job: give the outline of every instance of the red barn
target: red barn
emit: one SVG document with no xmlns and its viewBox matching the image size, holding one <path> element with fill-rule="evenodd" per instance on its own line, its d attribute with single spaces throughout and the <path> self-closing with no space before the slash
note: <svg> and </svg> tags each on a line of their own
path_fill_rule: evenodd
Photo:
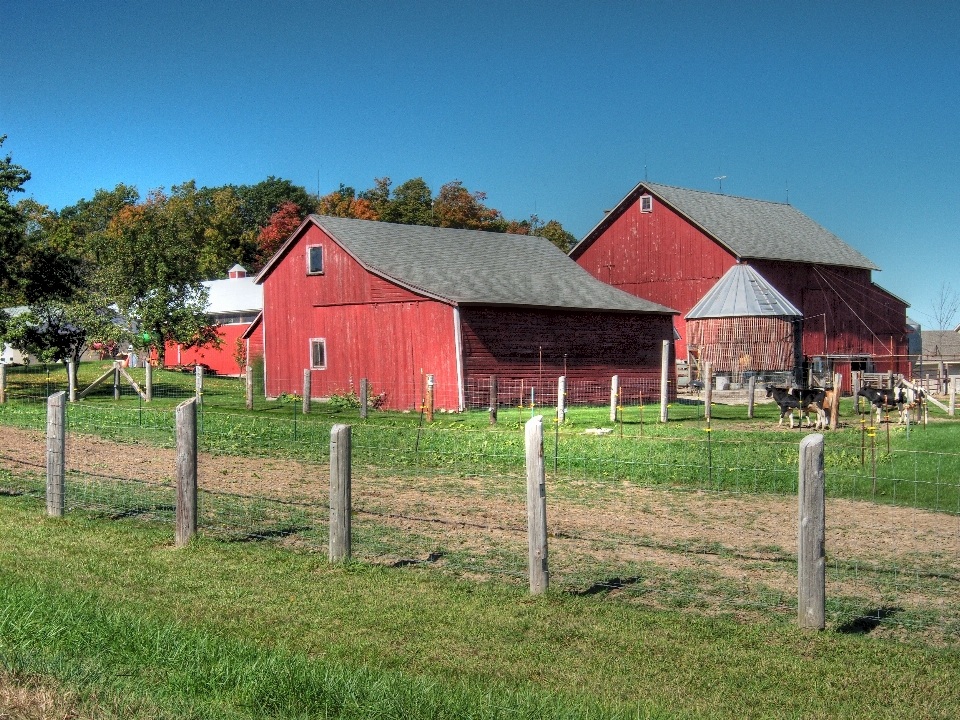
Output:
<svg viewBox="0 0 960 720">
<path fill-rule="evenodd" d="M 174 342 L 166 344 L 165 365 L 170 366 L 203 364 L 219 375 L 238 376 L 244 372 L 237 362 L 237 344 L 261 311 L 263 300 L 262 288 L 254 283 L 254 278 L 249 276 L 243 267 L 238 264 L 228 270 L 228 279 L 202 282 L 203 286 L 208 290 L 207 312 L 212 322 L 218 326 L 218 334 L 221 340 L 221 347 L 185 348 Z"/>
<path fill-rule="evenodd" d="M 370 379 L 372 394 L 384 394 L 384 407 L 409 410 L 420 406 L 424 374 L 435 375 L 435 405 L 451 411 L 488 403 L 483 391 L 493 373 L 500 378 L 503 401 L 510 401 L 510 380 L 550 388 L 565 370 L 570 381 L 595 380 L 608 383 L 611 374 L 658 383 L 662 342 L 673 337 L 673 310 L 600 283 L 543 238 L 463 230 L 395 224 L 312 215 L 296 230 L 255 279 L 264 290 L 263 336 L 266 395 L 301 392 L 304 369 L 311 369 L 312 396 L 323 397 L 354 391 L 361 377 Z"/>
<path fill-rule="evenodd" d="M 800 351 L 807 368 L 844 373 L 844 382 L 849 388 L 850 369 L 909 373 L 906 332 L 906 303 L 872 282 L 872 271 L 880 269 L 866 257 L 790 205 L 640 182 L 569 254 L 594 277 L 641 298 L 673 307 L 685 316 L 734 264 L 747 263 L 803 313 Z M 677 357 L 687 356 L 687 330 L 685 318 L 678 321 Z"/>
</svg>

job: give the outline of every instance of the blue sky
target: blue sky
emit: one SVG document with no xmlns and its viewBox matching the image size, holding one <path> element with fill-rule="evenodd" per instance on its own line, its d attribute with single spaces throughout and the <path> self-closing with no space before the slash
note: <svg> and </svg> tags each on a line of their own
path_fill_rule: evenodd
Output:
<svg viewBox="0 0 960 720">
<path fill-rule="evenodd" d="M 200 185 L 255 183 L 269 175 L 280 176 L 328 192 L 343 182 L 361 189 L 385 174 L 398 182 L 420 175 L 435 189 L 452 178 L 488 194 L 488 202 L 509 217 L 556 218 L 580 238 L 646 173 L 651 181 L 714 191 L 720 174 L 727 194 L 781 201 L 789 201 L 885 268 L 874 279 L 912 304 L 911 315 L 924 322 L 939 283 L 960 281 L 960 3 L 477 2 L 0 2 L 6 58 L 0 76 L 0 133 L 9 135 L 2 149 L 33 173 L 27 194 L 58 208 L 123 181 L 144 191 L 194 178 Z"/>
</svg>

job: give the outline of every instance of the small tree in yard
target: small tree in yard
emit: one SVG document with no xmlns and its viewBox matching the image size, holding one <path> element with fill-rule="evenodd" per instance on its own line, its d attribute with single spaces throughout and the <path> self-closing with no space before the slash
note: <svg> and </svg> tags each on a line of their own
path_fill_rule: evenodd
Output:
<svg viewBox="0 0 960 720">
<path fill-rule="evenodd" d="M 156 352 L 161 364 L 165 362 L 166 347 L 168 343 L 177 343 L 188 349 L 196 347 L 222 347 L 222 342 L 216 325 L 211 324 L 205 310 L 208 298 L 208 290 L 201 285 L 183 285 L 164 289 L 156 289 L 133 302 L 127 309 L 130 325 L 137 330 L 134 345 L 143 350 Z"/>
</svg>

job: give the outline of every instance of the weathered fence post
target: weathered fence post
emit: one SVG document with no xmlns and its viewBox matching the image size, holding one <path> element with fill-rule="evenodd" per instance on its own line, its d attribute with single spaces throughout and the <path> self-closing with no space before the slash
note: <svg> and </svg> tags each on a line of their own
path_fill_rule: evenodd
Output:
<svg viewBox="0 0 960 720">
<path fill-rule="evenodd" d="M 47 403 L 47 432 L 46 455 L 47 477 L 46 494 L 47 514 L 52 517 L 62 517 L 64 513 L 65 501 L 65 404 L 66 396 L 65 392 L 61 391 L 49 396 Z"/>
<path fill-rule="evenodd" d="M 350 560 L 351 553 L 351 425 L 338 424 L 331 427 L 330 446 L 329 549 L 328 554 L 330 563 Z"/>
<path fill-rule="evenodd" d="M 302 409 L 302 414 L 309 414 L 311 410 L 312 378 L 310 369 L 304 369 L 303 374 L 303 386 Z"/>
<path fill-rule="evenodd" d="M 68 385 L 69 402 L 76 402 L 77 387 L 76 376 L 76 363 L 71 359 L 67 364 Z"/>
<path fill-rule="evenodd" d="M 119 361 L 113 361 L 113 382 L 114 400 L 117 401 L 120 399 L 120 378 Z"/>
<path fill-rule="evenodd" d="M 177 490 L 175 543 L 176 547 L 184 547 L 196 533 L 197 525 L 197 397 L 185 401 L 176 407 L 175 415 L 176 451 L 176 484 Z"/>
<path fill-rule="evenodd" d="M 893 389 L 893 371 L 888 369 L 886 379 L 886 389 Z"/>
<path fill-rule="evenodd" d="M 145 366 L 145 388 L 146 402 L 151 402 L 153 398 L 153 365 L 148 356 Z"/>
<path fill-rule="evenodd" d="M 360 407 L 360 418 L 365 419 L 368 417 L 369 394 L 369 382 L 367 378 L 361 378 L 360 383 L 360 395 L 359 399 Z"/>
<path fill-rule="evenodd" d="M 833 377 L 833 382 L 834 398 L 830 410 L 829 426 L 832 431 L 837 429 L 839 413 L 839 407 L 841 395 L 842 374 L 836 372 Z"/>
<path fill-rule="evenodd" d="M 204 378 L 204 369 L 202 365 L 198 364 L 195 367 L 195 395 L 198 403 L 202 403 L 202 398 Z"/>
<path fill-rule="evenodd" d="M 246 410 L 253 410 L 254 401 L 253 384 L 253 369 L 251 365 L 245 365 L 245 390 Z"/>
<path fill-rule="evenodd" d="M 704 417 L 709 422 L 712 418 L 712 400 L 713 382 L 712 363 L 708 361 L 704 363 Z"/>
<path fill-rule="evenodd" d="M 799 473 L 798 580 L 798 617 L 800 627 L 821 630 L 825 627 L 825 537 L 824 464 L 824 439 L 822 434 L 812 434 L 805 437 L 800 444 Z"/>
<path fill-rule="evenodd" d="M 610 401 L 610 422 L 616 422 L 617 418 L 617 405 L 619 389 L 619 375 L 613 375 L 611 380 Z"/>
<path fill-rule="evenodd" d="M 754 415 L 756 381 L 756 375 L 751 375 L 748 382 L 748 410 L 747 415 L 748 419 L 753 419 Z"/>
<path fill-rule="evenodd" d="M 661 402 L 660 421 L 664 423 L 668 422 L 668 391 L 669 373 L 670 341 L 664 339 L 662 349 L 661 374 L 661 381 L 660 396 Z"/>
<path fill-rule="evenodd" d="M 490 424 L 492 425 L 497 423 L 498 403 L 498 379 L 497 375 L 490 375 L 490 396 L 489 400 Z"/>
<path fill-rule="evenodd" d="M 525 426 L 525 442 L 527 485 L 527 504 L 529 563 L 529 582 L 531 594 L 540 594 L 548 588 L 549 582 L 546 512 L 545 481 L 545 470 L 543 448 L 543 417 L 539 415 L 530 419 Z"/>
<path fill-rule="evenodd" d="M 950 377 L 949 415 L 953 418 L 956 414 L 956 402 L 957 386 L 960 381 L 960 376 L 954 375 Z"/>
<path fill-rule="evenodd" d="M 427 422 L 433 422 L 434 416 L 434 374 L 426 374 L 426 416 Z"/>
<path fill-rule="evenodd" d="M 6 381 L 7 367 L 5 363 L 0 362 L 0 404 L 6 404 Z"/>
<path fill-rule="evenodd" d="M 566 377 L 561 375 L 558 379 L 557 392 L 557 422 L 562 424 L 565 420 L 565 407 L 566 385 Z"/>
</svg>

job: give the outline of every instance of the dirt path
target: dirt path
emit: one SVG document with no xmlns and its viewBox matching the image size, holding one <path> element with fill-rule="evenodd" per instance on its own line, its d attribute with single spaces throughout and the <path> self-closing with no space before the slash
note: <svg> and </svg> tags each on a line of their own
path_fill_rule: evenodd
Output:
<svg viewBox="0 0 960 720">
<path fill-rule="evenodd" d="M 611 567 L 629 563 L 651 563 L 666 569 L 707 569 L 730 579 L 755 581 L 786 592 L 795 588 L 795 566 L 789 561 L 796 553 L 797 503 L 794 497 L 667 490 L 602 482 L 547 480 L 551 562 L 559 568 L 598 564 Z M 384 473 L 381 469 L 354 467 L 354 500 L 358 523 L 374 522 L 399 536 L 415 534 L 426 542 L 482 557 L 504 550 L 523 555 L 526 541 L 525 483 L 520 477 L 458 477 L 455 473 L 426 478 Z M 896 567 L 907 574 L 922 569 L 942 576 L 937 592 L 941 600 L 960 601 L 960 570 L 960 517 L 946 514 L 839 499 L 827 500 L 827 561 Z M 280 459 L 200 454 L 198 486 L 204 490 L 314 503 L 320 510 L 328 498 L 327 466 Z M 90 436 L 71 435 L 68 441 L 68 470 L 173 485 L 174 450 L 139 444 L 120 444 Z M 13 469 L 22 462 L 43 473 L 45 439 L 39 432 L 0 427 L 0 466 Z M 883 594 L 868 587 L 857 592 Z"/>
</svg>

